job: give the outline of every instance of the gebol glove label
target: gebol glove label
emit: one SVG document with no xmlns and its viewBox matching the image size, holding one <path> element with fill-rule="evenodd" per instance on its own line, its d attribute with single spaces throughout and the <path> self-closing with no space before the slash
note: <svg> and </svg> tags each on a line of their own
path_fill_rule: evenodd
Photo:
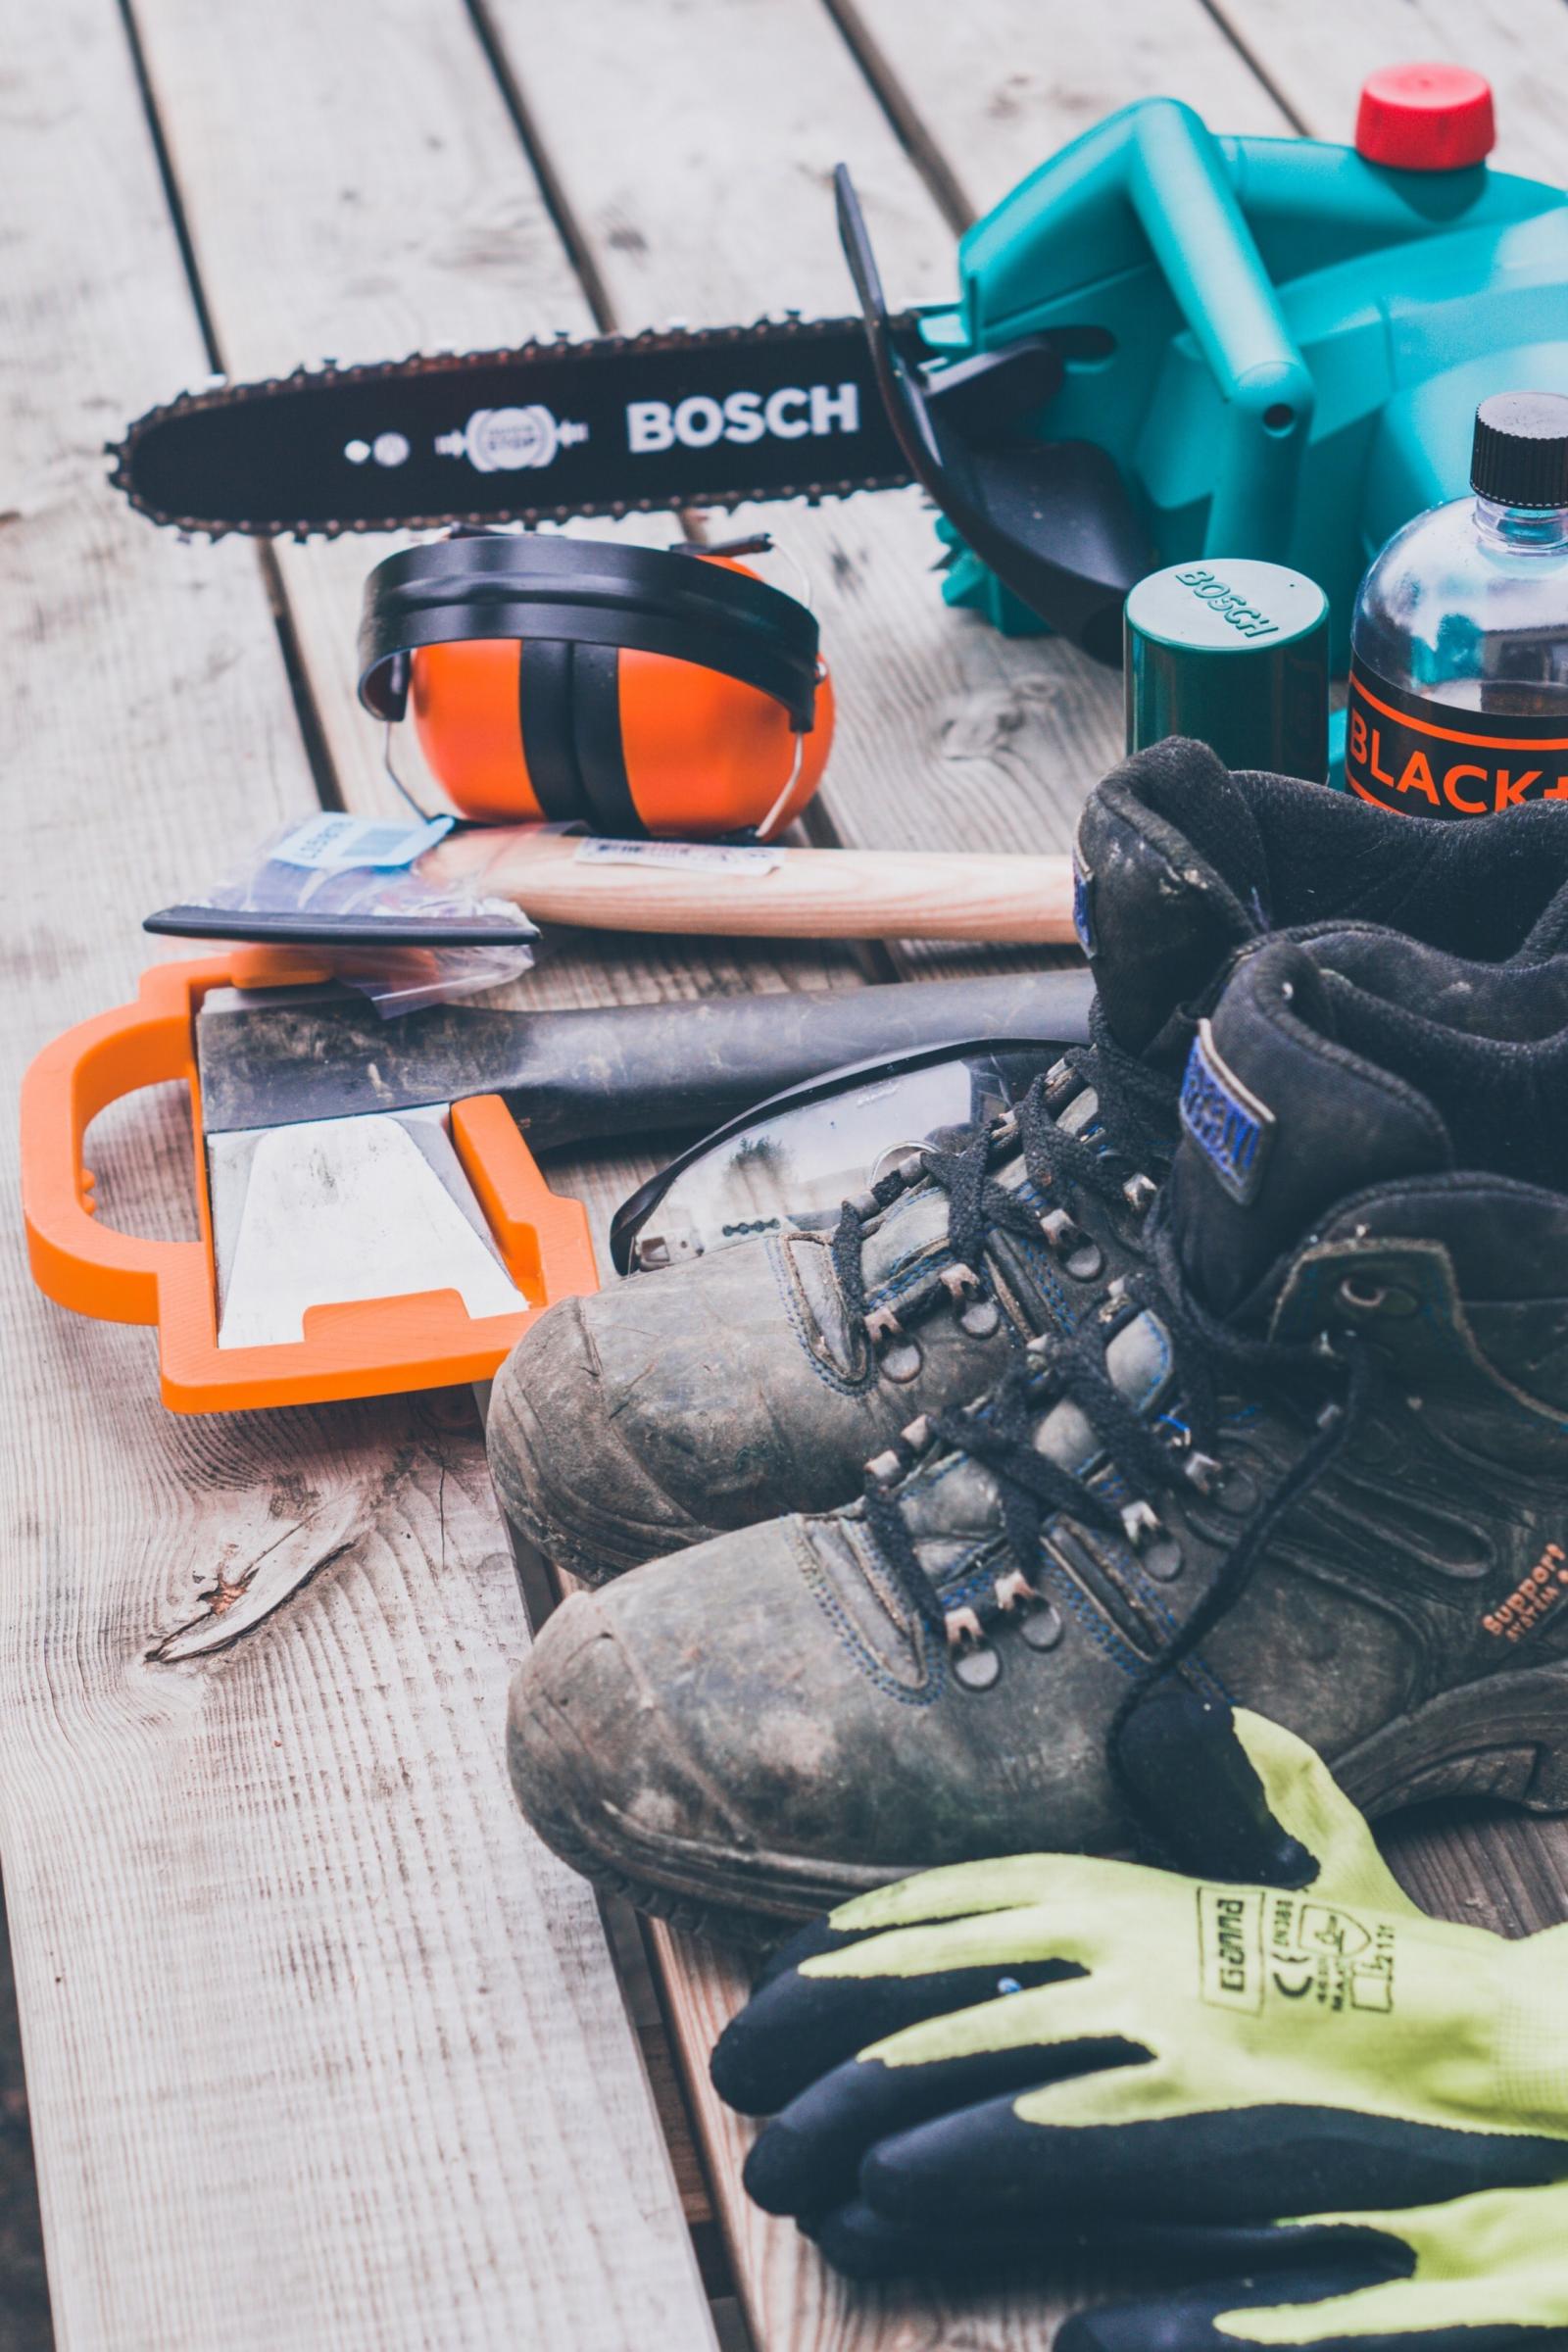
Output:
<svg viewBox="0 0 1568 2352">
<path fill-rule="evenodd" d="M 1265 2007 L 1307 2002 L 1334 2014 L 1348 2010 L 1388 2013 L 1394 2009 L 1395 1930 L 1391 1921 L 1362 1919 L 1341 1907 L 1300 1894 L 1258 1888 L 1199 1886 L 1200 1995 L 1208 2005 L 1261 2015 Z"/>
<path fill-rule="evenodd" d="M 1348 788 L 1362 798 L 1399 812 L 1449 819 L 1485 815 L 1534 799 L 1568 801 L 1568 735 L 1559 716 L 1474 710 L 1397 689 L 1352 657 L 1347 713 L 1346 775 Z"/>
</svg>

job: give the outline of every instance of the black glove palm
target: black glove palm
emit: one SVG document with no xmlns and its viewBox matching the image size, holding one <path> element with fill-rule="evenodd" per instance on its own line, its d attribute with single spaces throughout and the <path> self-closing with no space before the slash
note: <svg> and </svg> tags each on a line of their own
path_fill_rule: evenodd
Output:
<svg viewBox="0 0 1568 2352">
<path fill-rule="evenodd" d="M 1250 1715 L 1225 1719 L 1175 1693 L 1169 1704 L 1195 1713 L 1194 1739 L 1239 1739 L 1305 1891 L 1223 1883 L 1078 1856 L 1023 1856 L 937 1871 L 855 1900 L 793 1941 L 714 2050 L 714 2085 L 745 2112 L 778 2112 L 755 2145 L 745 2179 L 759 2204 L 799 2218 L 837 2266 L 858 2275 L 961 2264 L 1088 2240 L 1162 2251 L 1231 2282 L 1072 2321 L 1059 2352 L 1185 2352 L 1245 2342 L 1372 2346 L 1491 2348 L 1568 2339 L 1568 2034 L 1559 1993 L 1568 1981 L 1568 1929 L 1517 1943 L 1421 1915 L 1386 1870 L 1365 1825 L 1302 1742 Z"/>
</svg>

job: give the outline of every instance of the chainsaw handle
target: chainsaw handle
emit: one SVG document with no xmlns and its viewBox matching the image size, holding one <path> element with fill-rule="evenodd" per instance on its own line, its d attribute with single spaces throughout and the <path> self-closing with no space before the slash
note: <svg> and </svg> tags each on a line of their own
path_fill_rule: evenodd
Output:
<svg viewBox="0 0 1568 2352">
<path fill-rule="evenodd" d="M 1197 114 L 1177 101 L 1160 99 L 1138 110 L 1128 160 L 1128 194 L 1176 302 L 1229 407 L 1246 424 L 1230 435 L 1212 494 L 1203 552 L 1212 556 L 1253 555 L 1280 561 L 1288 549 L 1298 478 L 1315 403 L 1313 378 L 1284 314 L 1240 202 L 1221 146 Z"/>
<path fill-rule="evenodd" d="M 971 348 L 1002 350 L 1022 336 L 1060 327 L 1064 301 L 1081 290 L 1088 253 L 1098 257 L 1097 274 L 1136 270 L 1152 260 L 1214 379 L 1227 415 L 1205 533 L 1204 554 L 1286 560 L 1299 468 L 1316 401 L 1312 376 L 1285 315 L 1236 189 L 1246 171 L 1243 143 L 1218 141 L 1190 106 L 1164 97 L 1135 101 L 1061 150 L 966 232 L 959 249 L 963 317 Z"/>
<path fill-rule="evenodd" d="M 193 984 L 220 985 L 230 976 L 227 960 L 207 965 L 167 964 L 144 973 L 138 999 L 72 1028 L 40 1052 L 25 1073 L 21 1092 L 21 1151 L 23 1201 L 31 1271 L 38 1287 L 59 1303 L 101 1320 L 153 1325 L 159 1321 L 160 1287 L 195 1259 L 206 1262 L 204 1243 L 171 1243 L 125 1234 L 98 1222 L 91 1174 L 83 1159 L 86 1129 L 108 1104 L 147 1086 L 175 1080 L 197 1088 L 190 1012 Z"/>
</svg>

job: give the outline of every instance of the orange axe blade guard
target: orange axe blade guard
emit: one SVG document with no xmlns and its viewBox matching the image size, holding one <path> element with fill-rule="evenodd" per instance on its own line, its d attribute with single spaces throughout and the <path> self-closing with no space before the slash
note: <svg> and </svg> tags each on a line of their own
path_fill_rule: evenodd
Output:
<svg viewBox="0 0 1568 2352">
<path fill-rule="evenodd" d="M 451 1141 L 507 1274 L 525 1303 L 515 1312 L 472 1316 L 453 1290 L 307 1306 L 300 1340 L 261 1346 L 220 1347 L 215 1241 L 206 1168 L 194 1019 L 209 991 L 235 985 L 275 985 L 318 975 L 298 959 L 250 952 L 241 956 L 161 964 L 144 973 L 136 1001 L 74 1027 L 36 1056 L 22 1092 L 23 1193 L 31 1269 L 39 1288 L 59 1303 L 97 1319 L 158 1326 L 162 1400 L 177 1412 L 231 1410 L 353 1398 L 488 1379 L 528 1324 L 553 1300 L 599 1287 L 587 1217 L 580 1203 L 552 1193 L 505 1104 L 493 1095 L 452 1104 Z M 100 1223 L 83 1153 L 86 1127 L 110 1103 L 142 1088 L 173 1079 L 189 1088 L 199 1241 L 173 1244 L 130 1236 Z"/>
</svg>

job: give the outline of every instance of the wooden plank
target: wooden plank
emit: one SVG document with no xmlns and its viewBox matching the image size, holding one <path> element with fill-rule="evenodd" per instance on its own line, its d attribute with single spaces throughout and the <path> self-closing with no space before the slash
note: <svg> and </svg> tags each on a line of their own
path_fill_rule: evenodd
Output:
<svg viewBox="0 0 1568 2352">
<path fill-rule="evenodd" d="M 301 4 L 221 24 L 202 7 L 148 0 L 137 12 L 151 85 L 188 217 L 193 250 L 225 363 L 237 373 L 260 372 L 326 349 L 346 359 L 441 341 L 469 344 L 592 322 L 466 17 L 461 6 L 340 9 L 323 47 L 318 11 Z M 740 954 L 715 941 L 689 955 L 676 943 L 569 935 L 514 995 L 518 1004 L 615 1002 L 803 985 L 855 985 L 858 970 L 844 952 L 804 947 Z M 364 570 L 386 543 L 280 549 L 278 568 L 344 801 L 359 808 L 387 805 L 381 738 L 353 702 L 353 640 Z M 656 1162 L 649 1152 L 579 1154 L 554 1178 L 589 1204 L 600 1243 L 612 1206 Z M 274 157 L 289 155 L 287 202 L 268 201 Z M 474 1542 L 506 1548 L 498 1521 Z"/>
<path fill-rule="evenodd" d="M 1398 8 L 1355 6 L 1351 0 L 1324 0 L 1308 20 L 1283 0 L 1215 0 L 1215 11 L 1244 50 L 1284 93 L 1299 125 L 1314 137 L 1347 142 L 1351 140 L 1359 88 L 1370 72 L 1392 63 L 1434 59 L 1468 64 L 1489 76 L 1495 94 L 1498 143 L 1494 162 L 1501 169 L 1531 173 L 1558 183 L 1563 177 L 1561 87 L 1568 61 L 1568 17 L 1556 0 L 1402 0 Z"/>
<path fill-rule="evenodd" d="M 239 377 L 267 373 L 326 353 L 346 361 L 436 346 L 480 347 L 560 327 L 591 332 L 592 318 L 462 0 L 337 0 L 328 24 L 316 0 L 291 0 L 266 11 L 215 11 L 200 0 L 135 0 L 148 76 L 185 209 L 197 269 L 226 368 Z M 364 575 L 392 544 L 380 538 L 277 548 L 276 557 L 302 657 L 345 806 L 368 810 L 396 802 L 383 770 L 383 731 L 360 710 L 355 694 L 355 646 Z M 709 951 L 585 938 L 544 963 L 525 988 L 529 1004 L 597 1003 L 801 985 L 854 985 L 855 961 L 841 950 Z M 417 755 L 406 728 L 396 754 L 412 769 Z M 279 157 L 287 158 L 284 201 L 276 191 Z"/>
<path fill-rule="evenodd" d="M 0 1819 L 59 2340 L 66 2347 L 245 2347 L 701 2343 L 709 2327 L 665 2160 L 593 1903 L 517 1824 L 498 1758 L 501 1691 L 524 1635 L 487 1487 L 450 1400 L 220 1420 L 176 1420 L 156 1403 L 150 1337 L 73 1319 L 37 1298 L 15 1248 L 3 1267 L 8 1410 L 4 1602 L 0 1609 Z M 205 364 L 113 0 L 0 1 L 8 66 L 0 158 L 12 226 L 0 274 L 5 692 L 29 790 L 16 808 L 6 941 L 8 1096 L 27 1054 L 64 1025 L 123 998 L 147 953 L 135 921 L 312 793 L 254 551 L 235 545 L 189 556 L 131 517 L 104 482 L 98 444 L 130 412 Z M 156 1653 L 285 1549 L 292 1587 L 229 1647 L 179 1663 Z M 124 1214 L 141 1183 L 184 1178 L 177 1121 L 93 1138 L 109 1206 Z M 7 1125 L 4 1187 L 16 1233 L 15 1141 Z"/>
<path fill-rule="evenodd" d="M 1261 132 L 1286 132 L 1291 124 L 1271 94 L 1214 22 L 1203 0 L 1159 0 L 1099 12 L 1082 10 L 1071 0 L 980 0 L 959 12 L 936 0 L 824 0 L 901 135 L 956 226 L 976 219 L 1061 146 L 1135 98 L 1166 93 L 1184 98 L 1219 127 Z M 1091 697 L 1099 725 L 1071 728 L 1068 824 L 1085 790 L 1121 751 L 1121 710 L 1114 685 L 1061 647 L 1028 648 L 1038 664 L 1034 689 L 1059 697 Z M 1037 791 L 1038 748 L 1020 733 L 1016 749 L 1028 762 L 1023 791 Z M 958 806 L 967 822 L 967 797 Z"/>
<path fill-rule="evenodd" d="M 487 15 L 617 322 L 630 328 L 676 315 L 715 323 L 793 304 L 817 315 L 842 315 L 853 299 L 834 225 L 829 180 L 836 161 L 851 163 L 894 301 L 939 298 L 954 289 L 954 235 L 819 0 L 693 0 L 676 8 L 614 0 L 563 12 L 543 0 L 487 0 Z M 1103 671 L 1054 640 L 1007 643 L 975 619 L 944 608 L 933 566 L 938 549 L 929 514 L 913 490 L 826 505 L 741 509 L 740 526 L 771 528 L 808 567 L 837 683 L 840 722 L 823 800 L 843 840 L 872 846 L 1048 851 L 1066 847 L 1084 791 L 1120 750 L 1115 689 Z"/>
<path fill-rule="evenodd" d="M 1214 21 L 1203 0 L 1157 0 L 1096 11 L 1067 0 L 977 0 L 959 12 L 933 0 L 827 0 L 891 110 L 952 189 L 964 219 L 986 211 L 1060 146 L 1134 99 L 1162 93 L 1186 100 L 1216 129 L 1264 133 L 1289 130 L 1289 118 Z"/>
<path fill-rule="evenodd" d="M 445 342 L 474 346 L 562 326 L 589 330 L 590 314 L 462 0 L 338 0 L 327 39 L 316 0 L 291 0 L 267 12 L 217 13 L 196 0 L 138 0 L 136 18 L 159 120 L 187 215 L 192 252 L 225 363 L 237 374 L 260 374 L 326 350 L 345 360 Z M 557 934 L 533 970 L 504 1001 L 539 1007 L 858 984 L 858 966 L 843 948 L 785 944 L 769 949 L 572 932 Z M 353 656 L 364 574 L 390 543 L 383 539 L 282 547 L 275 552 L 300 653 L 345 805 L 370 810 L 395 801 L 382 769 L 383 737 L 355 701 Z M 615 1204 L 659 1163 L 653 1150 L 578 1153 L 553 1168 L 552 1180 L 586 1202 L 600 1247 Z M 276 157 L 289 156 L 286 202 L 273 200 Z M 399 761 L 414 764 L 412 740 L 398 745 Z"/>
<path fill-rule="evenodd" d="M 196 0 L 137 0 L 136 19 L 159 121 L 184 203 L 194 258 L 226 366 L 238 376 L 288 368 L 303 357 L 372 358 L 442 343 L 476 347 L 563 327 L 591 332 L 592 317 L 462 0 L 338 0 L 328 31 L 314 0 L 258 11 L 216 12 Z M 542 1007 L 859 984 L 856 958 L 840 947 L 782 944 L 772 949 L 573 932 L 557 934 L 527 978 L 502 1002 Z M 382 538 L 277 548 L 275 555 L 300 654 L 343 805 L 364 811 L 399 806 L 383 769 L 384 734 L 357 706 L 354 654 L 363 578 L 393 542 Z M 553 1169 L 553 1181 L 586 1200 L 600 1244 L 615 1204 L 659 1163 L 655 1152 L 575 1154 Z M 398 764 L 420 781 L 412 729 L 401 730 Z M 637 530 L 655 542 L 677 531 L 673 518 L 653 518 Z M 286 202 L 274 192 L 278 156 L 287 156 Z"/>
<path fill-rule="evenodd" d="M 652 1924 L 651 1936 L 660 1958 L 673 2031 L 692 2067 L 689 2086 L 728 2238 L 732 2264 L 759 2352 L 1044 2352 L 1063 2318 L 1091 2298 L 1102 2300 L 1112 2282 L 1076 2257 L 1043 2267 L 1033 2285 L 1017 2278 L 1003 2290 L 854 2285 L 830 2270 L 794 2229 L 762 2214 L 739 2189 L 740 2170 L 759 2130 L 720 2103 L 707 2080 L 707 2055 L 749 1990 L 749 1971 L 730 1949 Z"/>
</svg>

